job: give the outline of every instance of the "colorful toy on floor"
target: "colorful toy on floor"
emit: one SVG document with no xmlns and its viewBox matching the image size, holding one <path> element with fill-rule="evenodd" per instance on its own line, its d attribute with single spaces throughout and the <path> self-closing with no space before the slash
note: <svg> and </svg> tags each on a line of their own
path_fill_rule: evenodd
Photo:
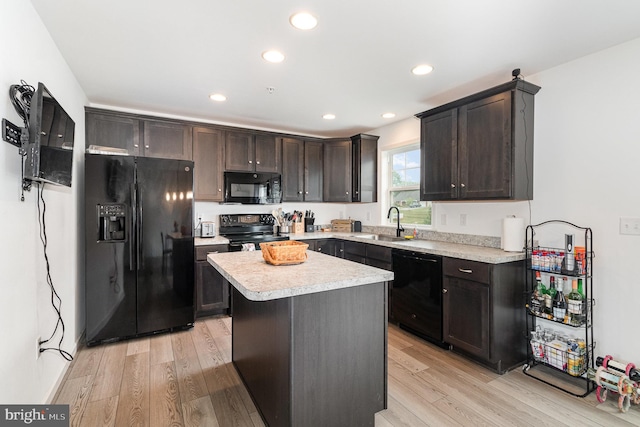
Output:
<svg viewBox="0 0 640 427">
<path fill-rule="evenodd" d="M 602 403 L 607 399 L 608 390 L 619 394 L 618 401 L 618 407 L 621 412 L 627 412 L 632 401 L 636 405 L 640 403 L 640 373 L 632 363 L 624 364 L 613 360 L 612 356 L 608 355 L 605 358 L 598 357 L 596 361 L 597 369 L 589 368 L 586 376 L 597 384 L 596 395 L 598 402 Z"/>
</svg>

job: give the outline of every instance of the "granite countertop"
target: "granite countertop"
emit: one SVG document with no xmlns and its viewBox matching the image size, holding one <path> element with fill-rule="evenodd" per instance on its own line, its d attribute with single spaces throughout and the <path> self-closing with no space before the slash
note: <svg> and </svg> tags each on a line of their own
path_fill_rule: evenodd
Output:
<svg viewBox="0 0 640 427">
<path fill-rule="evenodd" d="M 226 245 L 229 244 L 229 240 L 227 238 L 220 236 L 216 236 L 214 237 L 205 237 L 207 238 L 199 237 L 195 237 L 194 240 L 194 246 L 198 246 L 215 245 L 222 244 Z"/>
<path fill-rule="evenodd" d="M 424 253 L 487 263 L 496 264 L 525 260 L 525 252 L 507 252 L 500 249 L 479 246 L 419 239 L 411 239 L 404 241 L 396 241 L 374 240 L 373 234 L 367 233 L 323 232 L 314 232 L 316 233 L 290 234 L 290 239 L 303 241 L 309 239 L 334 238 L 379 245 L 387 247 L 407 250 Z"/>
<path fill-rule="evenodd" d="M 402 241 L 373 240 L 374 234 L 368 233 L 340 232 L 316 232 L 312 233 L 289 234 L 289 239 L 302 241 L 312 239 L 335 238 L 412 251 L 493 264 L 497 264 L 525 260 L 525 252 L 507 252 L 500 249 L 480 246 L 420 239 L 413 239 Z M 221 236 L 210 238 L 194 238 L 194 246 L 224 244 L 228 244 L 229 240 Z"/>
<path fill-rule="evenodd" d="M 369 284 L 388 281 L 394 278 L 393 272 L 353 262 L 328 255 L 307 251 L 308 258 L 304 263 L 293 265 L 286 265 L 274 266 L 265 262 L 260 251 L 235 252 L 211 254 L 207 256 L 208 262 L 248 299 L 255 301 L 264 301 Z"/>
</svg>

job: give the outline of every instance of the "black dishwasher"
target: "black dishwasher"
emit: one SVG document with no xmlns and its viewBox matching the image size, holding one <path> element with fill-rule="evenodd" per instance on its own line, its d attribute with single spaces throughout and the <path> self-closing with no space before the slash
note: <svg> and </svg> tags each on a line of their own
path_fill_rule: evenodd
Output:
<svg viewBox="0 0 640 427">
<path fill-rule="evenodd" d="M 422 337 L 443 346 L 442 317 L 442 258 L 438 256 L 402 250 L 393 249 L 392 255 L 394 278 L 392 300 L 392 311 L 394 320 L 404 327 Z"/>
</svg>

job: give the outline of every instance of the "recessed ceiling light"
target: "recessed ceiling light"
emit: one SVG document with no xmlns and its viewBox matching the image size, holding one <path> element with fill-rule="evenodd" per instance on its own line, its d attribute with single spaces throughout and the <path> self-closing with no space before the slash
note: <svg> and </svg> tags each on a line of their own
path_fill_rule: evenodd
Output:
<svg viewBox="0 0 640 427">
<path fill-rule="evenodd" d="M 427 64 L 422 64 L 416 66 L 411 70 L 413 74 L 418 75 L 425 75 L 430 73 L 433 71 L 433 67 Z"/>
<path fill-rule="evenodd" d="M 225 95 L 220 94 L 216 93 L 217 94 L 211 94 L 210 97 L 211 100 L 220 102 L 225 101 L 227 99 Z"/>
<path fill-rule="evenodd" d="M 317 25 L 317 20 L 314 16 L 309 13 L 305 12 L 300 12 L 291 16 L 289 20 L 292 26 L 299 29 L 304 30 L 309 30 L 315 28 Z"/>
<path fill-rule="evenodd" d="M 396 114 L 391 112 L 387 112 L 387 113 L 382 114 L 382 117 L 387 119 L 392 118 L 393 118 L 397 115 Z"/>
<path fill-rule="evenodd" d="M 283 61 L 285 57 L 284 56 L 281 52 L 274 50 L 270 50 L 262 53 L 262 56 L 266 61 L 274 63 L 278 63 Z"/>
<path fill-rule="evenodd" d="M 322 118 L 326 120 L 332 120 L 336 118 L 337 117 L 333 114 L 329 113 L 323 115 Z"/>
</svg>

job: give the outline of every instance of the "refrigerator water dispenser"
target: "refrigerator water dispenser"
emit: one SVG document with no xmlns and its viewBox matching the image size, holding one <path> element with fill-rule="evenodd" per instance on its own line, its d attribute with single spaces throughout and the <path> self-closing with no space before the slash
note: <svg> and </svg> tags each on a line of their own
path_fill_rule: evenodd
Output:
<svg viewBox="0 0 640 427">
<path fill-rule="evenodd" d="M 98 224 L 98 235 L 97 240 L 100 242 L 121 242 L 126 241 L 127 232 L 126 227 L 126 205 L 122 204 L 104 204 L 97 206 Z"/>
</svg>

